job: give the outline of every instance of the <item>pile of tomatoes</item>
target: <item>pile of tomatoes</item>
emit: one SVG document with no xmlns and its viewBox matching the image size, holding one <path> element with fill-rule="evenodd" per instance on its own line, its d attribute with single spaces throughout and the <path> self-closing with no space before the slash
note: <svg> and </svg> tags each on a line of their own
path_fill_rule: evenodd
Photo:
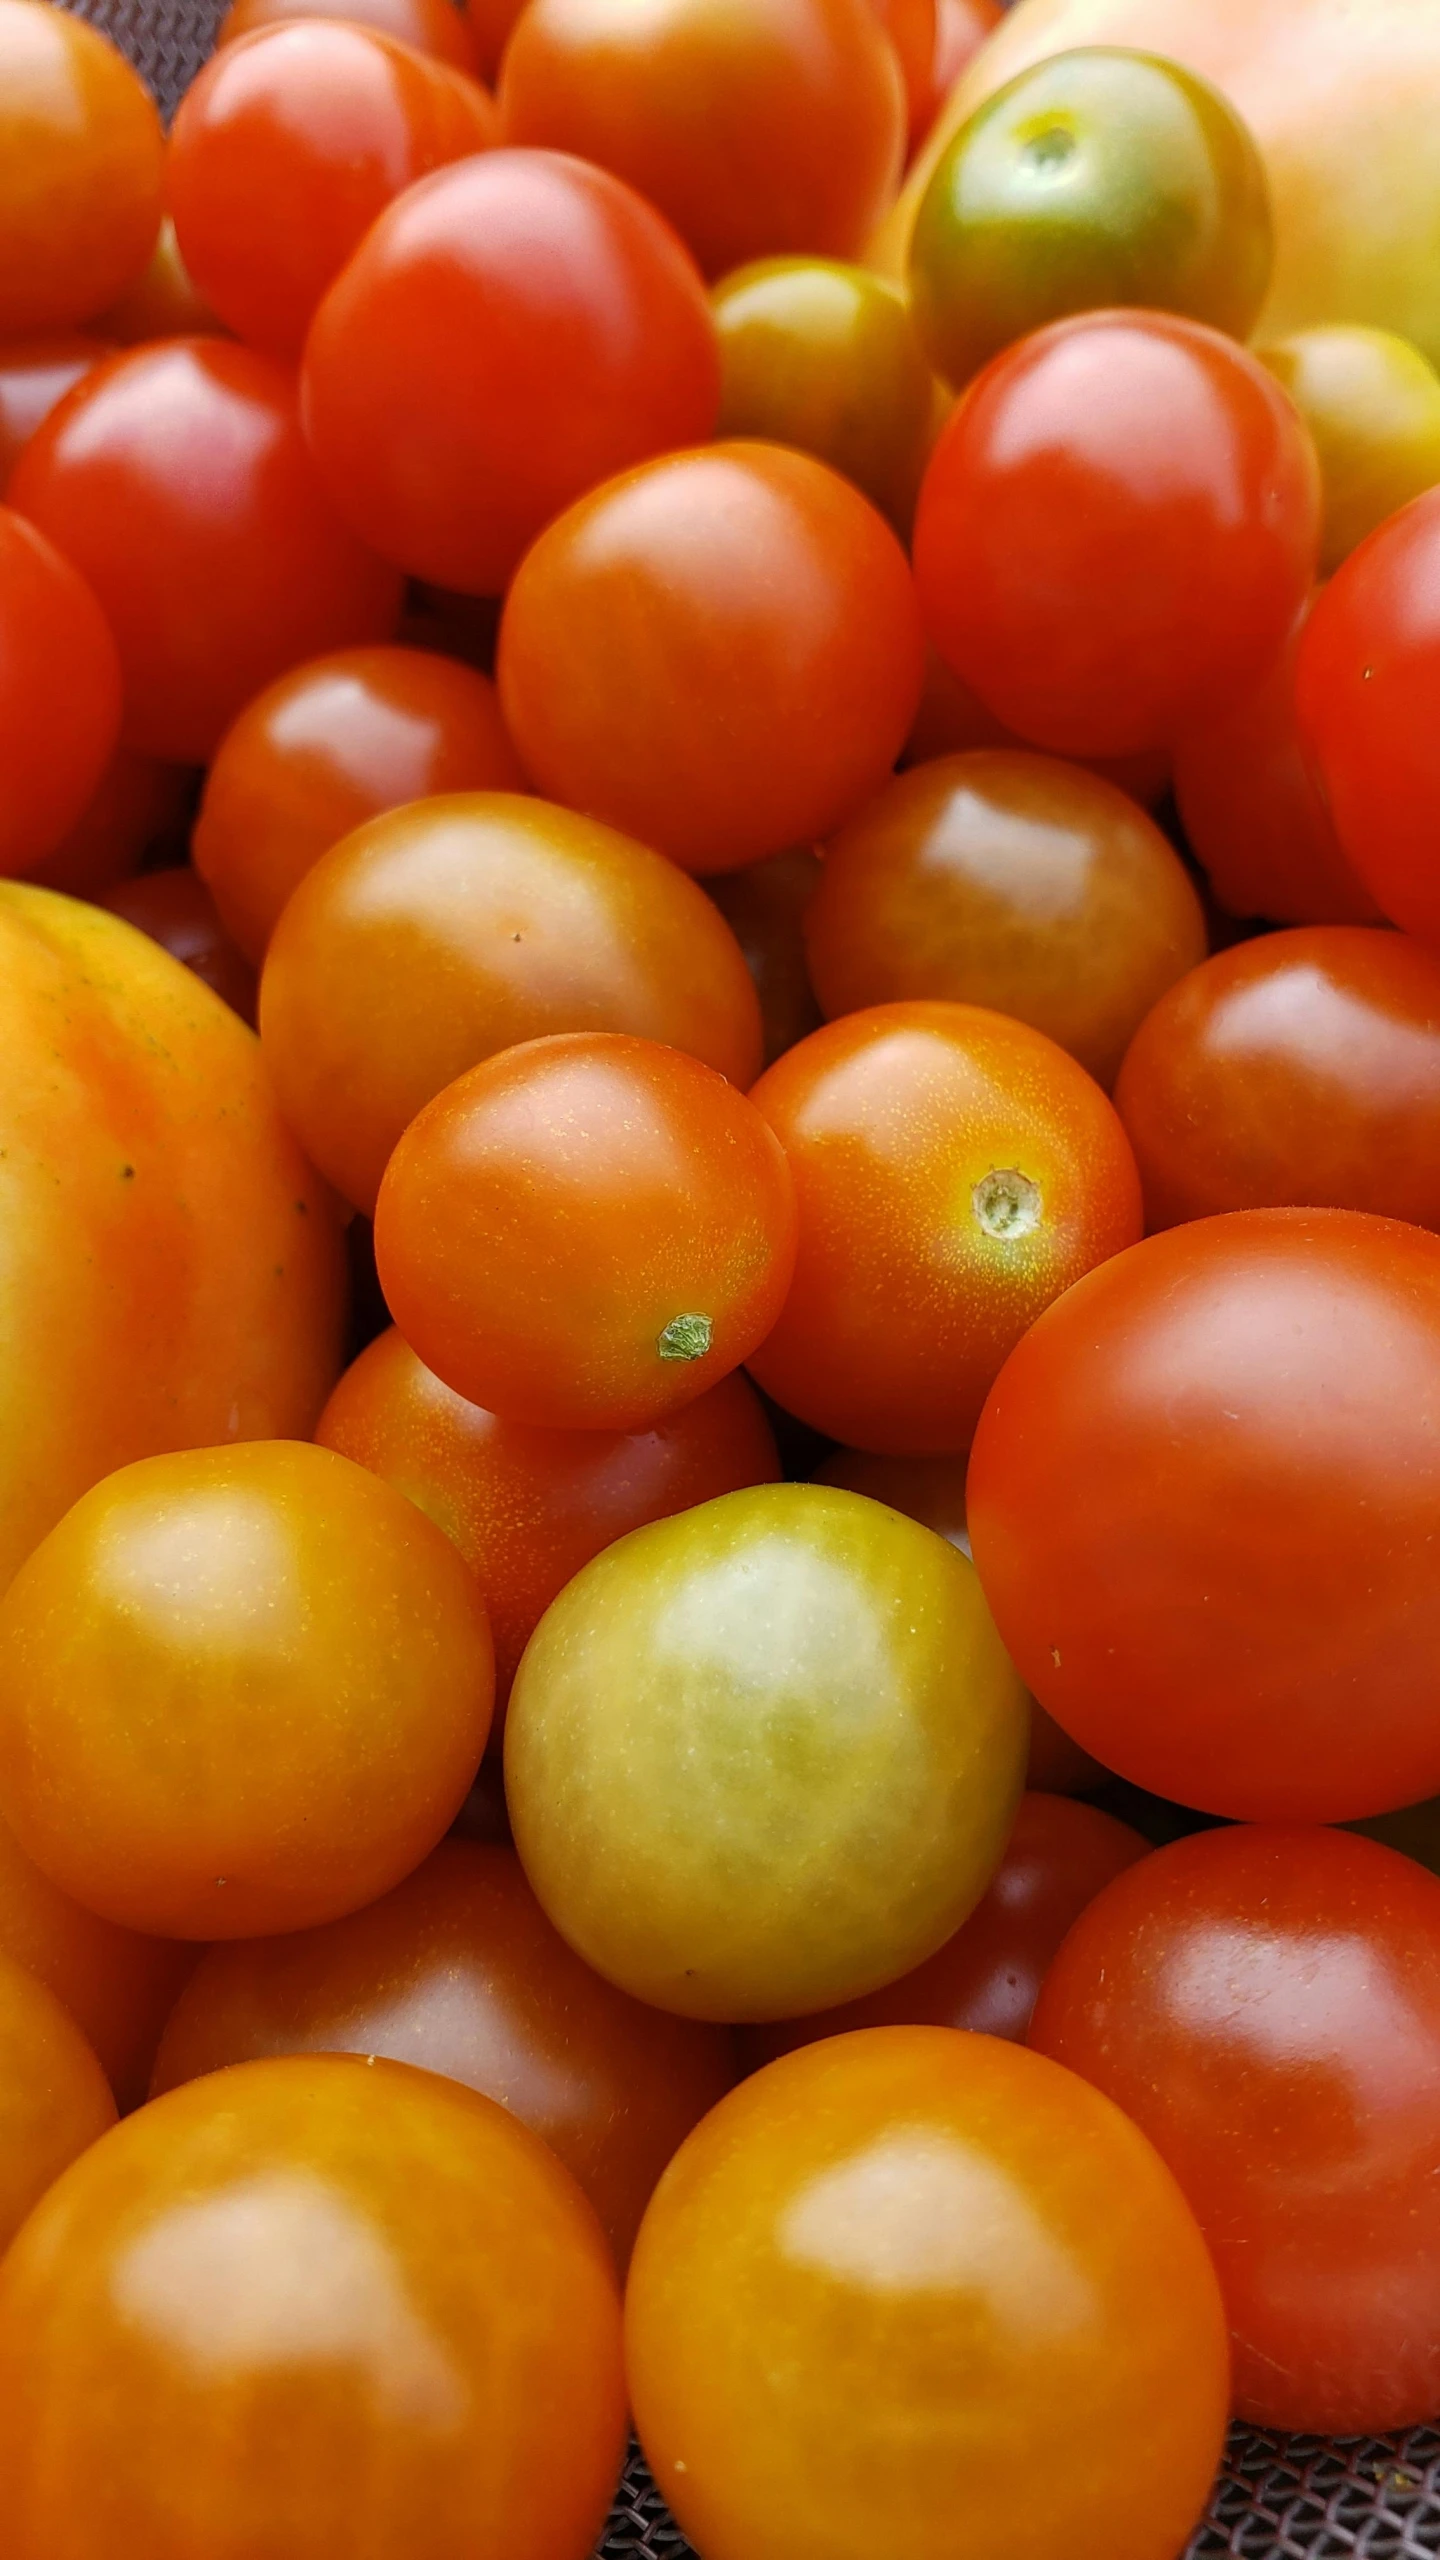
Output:
<svg viewBox="0 0 1440 2560">
<path fill-rule="evenodd" d="M 1440 297 L 1417 257 L 1428 179 L 1378 166 L 1373 138 L 1440 104 L 1440 4 L 1214 0 L 746 0 L 243 0 L 172 127 L 110 42 L 46 0 L 0 3 L 0 2553 L 34 2560 L 588 2560 L 632 2427 L 702 2560 L 1175 2560 L 1207 2502 L 1229 2417 L 1329 2434 L 1400 2431 L 1440 2413 Z"/>
</svg>

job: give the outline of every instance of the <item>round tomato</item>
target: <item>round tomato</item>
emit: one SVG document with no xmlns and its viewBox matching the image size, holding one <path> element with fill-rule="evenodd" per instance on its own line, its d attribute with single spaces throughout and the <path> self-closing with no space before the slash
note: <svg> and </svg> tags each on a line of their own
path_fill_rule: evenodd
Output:
<svg viewBox="0 0 1440 2560">
<path fill-rule="evenodd" d="M 0 344 L 0 492 L 3 488 L 23 446 L 59 402 L 90 371 L 113 351 L 101 338 L 75 334 Z"/>
<path fill-rule="evenodd" d="M 226 934 L 208 887 L 187 864 L 151 871 L 111 889 L 102 900 L 107 909 L 150 936 L 217 993 L 244 1021 L 254 1023 L 257 993 L 255 971 Z"/>
<path fill-rule="evenodd" d="M 799 848 L 709 879 L 707 890 L 737 937 L 760 1000 L 765 1064 L 769 1064 L 816 1027 L 822 1019 L 810 982 L 802 921 L 819 880 L 821 866 L 815 853 Z"/>
<path fill-rule="evenodd" d="M 64 2169 L 115 2123 L 115 2100 L 94 2052 L 54 1994 L 7 1955 L 0 1955 L 0 2252 L 7 2248 L 30 2212 Z"/>
<path fill-rule="evenodd" d="M 938 35 L 936 0 L 872 0 L 872 5 L 895 50 L 905 88 L 909 133 L 912 141 L 924 133 L 933 112 L 935 92 L 935 69 Z"/>
<path fill-rule="evenodd" d="M 0 1822 L 0 1953 L 52 1992 L 79 2027 L 108 2078 L 121 2109 L 130 2109 L 145 2098 L 160 2033 L 195 1960 L 195 1948 L 124 1930 L 96 1916 L 59 1891 L 23 1853 L 8 1826 Z"/>
<path fill-rule="evenodd" d="M 1411 499 L 1440 482 L 1440 377 L 1425 356 L 1407 341 L 1383 330 L 1336 325 L 1301 331 L 1258 350 L 1261 360 L 1291 394 L 1313 436 L 1321 466 L 1324 508 L 1320 568 L 1328 576 L 1369 533 Z"/>
<path fill-rule="evenodd" d="M 0 0 L 0 318 L 0 340 L 68 329 L 101 313 L 146 265 L 160 224 L 165 144 L 157 108 L 143 82 L 111 41 L 68 11 L 31 0 Z"/>
<path fill-rule="evenodd" d="M 66 558 L 20 515 L 0 506 L 0 765 L 5 781 L 0 799 L 0 875 L 26 871 L 57 852 L 98 789 L 117 743 L 121 714 L 121 671 L 114 640 L 92 589 Z"/>
<path fill-rule="evenodd" d="M 451 0 L 233 0 L 218 29 L 216 46 L 225 46 L 260 29 L 299 20 L 341 20 L 364 25 L 468 74 L 480 70 L 471 22 Z M 486 66 L 483 75 L 489 77 L 492 66 Z"/>
</svg>

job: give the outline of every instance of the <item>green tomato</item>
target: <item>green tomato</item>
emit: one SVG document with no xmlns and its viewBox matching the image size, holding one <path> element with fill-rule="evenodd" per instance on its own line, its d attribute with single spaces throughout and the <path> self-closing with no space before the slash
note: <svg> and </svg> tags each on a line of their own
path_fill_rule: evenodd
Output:
<svg viewBox="0 0 1440 2560">
<path fill-rule="evenodd" d="M 1270 202 L 1264 168 L 1249 132 L 1224 98 L 1204 80 L 1159 56 L 1095 47 L 1058 55 L 1022 73 L 983 104 L 958 131 L 934 171 L 918 210 L 910 251 L 911 302 L 923 346 L 940 375 L 958 387 L 1010 343 L 1049 323 L 1080 311 L 1119 306 L 1154 308 L 1189 316 L 1242 339 L 1254 323 L 1268 288 L 1273 252 Z"/>
<path fill-rule="evenodd" d="M 558 1929 L 596 1971 L 644 2001 L 688 2016 L 759 2022 L 835 2005 L 895 1980 L 946 1942 L 982 1896 L 1004 1850 L 1024 1777 L 1028 1738 L 1026 1697 L 995 1631 L 972 1564 L 931 1530 L 859 1495 L 811 1483 L 740 1491 L 632 1533 L 585 1567 L 551 1606 L 527 1648 L 512 1694 L 505 1742 L 506 1787 L 517 1847 L 536 1893 Z"/>
</svg>

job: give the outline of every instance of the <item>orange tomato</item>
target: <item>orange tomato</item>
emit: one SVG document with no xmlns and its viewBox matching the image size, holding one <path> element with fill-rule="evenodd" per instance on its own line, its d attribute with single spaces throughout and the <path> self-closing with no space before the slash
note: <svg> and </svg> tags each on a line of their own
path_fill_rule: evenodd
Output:
<svg viewBox="0 0 1440 2560">
<path fill-rule="evenodd" d="M 28 0 L 0 0 L 0 270 L 0 338 L 59 332 L 95 318 L 142 272 L 154 244 L 162 212 L 164 141 L 157 107 L 140 78 L 113 43 L 69 11 Z"/>
<path fill-rule="evenodd" d="M 124 1930 L 97 1917 L 60 1891 L 23 1853 L 8 1826 L 0 1822 L 0 1951 L 50 1990 L 77 2023 L 107 2075 L 122 2110 L 138 2104 L 145 2096 L 161 2029 L 194 1962 L 195 1948 Z"/>
<path fill-rule="evenodd" d="M 53 1993 L 9 1957 L 0 1955 L 0 2251 L 5 2250 L 36 2203 L 65 2168 L 115 2123 L 115 2100 L 93 2051 Z"/>
</svg>

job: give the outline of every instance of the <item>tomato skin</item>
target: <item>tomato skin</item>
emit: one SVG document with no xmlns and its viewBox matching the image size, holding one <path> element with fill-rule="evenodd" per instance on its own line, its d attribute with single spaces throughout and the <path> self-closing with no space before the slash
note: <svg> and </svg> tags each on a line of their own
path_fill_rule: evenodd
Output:
<svg viewBox="0 0 1440 2560">
<path fill-rule="evenodd" d="M 151 937 L 202 980 L 247 1023 L 254 1024 L 257 993 L 255 971 L 226 935 L 209 889 L 188 864 L 148 872 L 109 890 L 101 903 Z"/>
<path fill-rule="evenodd" d="M 158 111 L 146 87 L 113 42 L 67 12 L 25 0 L 0 0 L 0 232 L 6 251 L 0 282 L 0 340 L 64 331 L 97 316 L 144 267 L 160 226 L 165 146 Z"/>
<path fill-rule="evenodd" d="M 1329 576 L 1364 538 L 1404 504 L 1440 481 L 1440 380 L 1433 365 L 1408 341 L 1384 330 L 1335 325 L 1304 330 L 1259 348 L 1259 357 L 1295 400 L 1315 441 L 1321 466 L 1324 506 L 1320 569 Z"/>
<path fill-rule="evenodd" d="M 393 1328 L 367 1347 L 342 1377 L 315 1429 L 319 1443 L 371 1469 L 407 1495 L 453 1539 L 484 1592 L 496 1646 L 497 1711 L 502 1713 L 524 1648 L 549 1604 L 589 1559 L 637 1527 L 750 1484 L 774 1482 L 780 1471 L 774 1440 L 758 1398 L 737 1372 L 643 1433 L 546 1432 L 507 1422 L 457 1396 L 427 1369 Z"/>
<path fill-rule="evenodd" d="M 734 938 L 696 883 L 648 847 L 541 800 L 497 792 L 438 797 L 382 815 L 335 846 L 303 879 L 278 922 L 265 963 L 261 1002 L 262 1042 L 281 1106 L 310 1158 L 354 1204 L 372 1213 L 389 1158 L 419 1112 L 467 1069 L 517 1044 L 555 1033 L 624 1032 L 698 1056 L 743 1090 L 760 1071 L 759 998 Z"/>
<path fill-rule="evenodd" d="M 619 478 L 578 503 L 540 536 L 512 584 L 502 618 L 497 669 L 503 710 L 521 758 L 540 791 L 629 831 L 700 874 L 728 871 L 826 835 L 886 781 L 918 703 L 922 669 L 919 618 L 911 572 L 893 532 L 858 493 L 808 454 L 742 442 L 666 457 Z"/>
<path fill-rule="evenodd" d="M 76 898 L 99 899 L 122 880 L 128 880 L 148 853 L 166 852 L 178 861 L 183 852 L 189 823 L 193 778 L 185 769 L 119 747 L 80 818 L 53 852 L 31 866 L 27 876 L 36 884 Z"/>
<path fill-rule="evenodd" d="M 62 553 L 18 513 L 0 506 L 0 760 L 6 780 L 0 808 L 0 875 L 26 871 L 58 851 L 100 784 L 119 737 L 122 677 L 115 643 L 93 590 Z"/>
<path fill-rule="evenodd" d="M 1119 1774 L 1180 1804 L 1244 1820 L 1331 1822 L 1388 1810 L 1440 1791 L 1440 1745 L 1431 1708 L 1440 1614 L 1426 1557 L 1440 1521 L 1440 1241 L 1417 1228 L 1344 1210 L 1250 1210 L 1169 1229 L 1092 1273 L 1033 1326 L 996 1381 L 973 1446 L 967 1496 L 975 1559 L 1001 1634 L 1022 1676 L 1065 1729 Z"/>
<path fill-rule="evenodd" d="M 765 1072 L 751 1097 L 784 1148 L 796 1189 L 800 1240 L 793 1282 L 780 1318 L 749 1362 L 758 1384 L 790 1413 L 847 1445 L 897 1456 L 966 1449 L 997 1369 L 1038 1312 L 1091 1266 L 1136 1240 L 1141 1230 L 1139 1182 L 1124 1134 L 1109 1102 L 1076 1063 L 1029 1026 L 973 1006 L 915 1002 L 871 1007 L 825 1026 Z"/>
<path fill-rule="evenodd" d="M 22 447 L 58 403 L 96 364 L 105 360 L 112 350 L 102 338 L 77 334 L 38 338 L 0 346 L 0 491 L 5 484 Z"/>
<path fill-rule="evenodd" d="M 802 928 L 804 914 L 821 876 L 818 857 L 806 849 L 775 854 L 755 864 L 710 878 L 708 891 L 738 939 L 760 1000 L 765 1064 L 769 1064 L 820 1024 L 822 1017 L 810 983 Z"/>
<path fill-rule="evenodd" d="M 914 141 L 924 131 L 933 112 L 935 67 L 938 33 L 936 0 L 872 0 L 872 6 L 897 55 L 905 88 L 910 139 Z"/>
<path fill-rule="evenodd" d="M 1212 2249 L 1232 2329 L 1238 2414 L 1261 2425 L 1339 2435 L 1380 2434 L 1425 2421 L 1440 2402 L 1440 1881 L 1397 1853 L 1335 1831 L 1244 1828 L 1206 1832 L 1163 1849 L 1109 1886 L 1078 1920 L 1047 1977 L 1030 2035 L 1034 2047 L 1092 2079 L 1150 2136 L 1182 2185 Z"/>
<path fill-rule="evenodd" d="M 523 4 L 523 0 L 466 0 L 463 21 L 475 49 L 480 75 L 492 87 L 498 73 L 505 48 Z"/>
<path fill-rule="evenodd" d="M 302 380 L 306 432 L 332 499 L 366 540 L 413 575 L 478 596 L 501 593 L 540 528 L 585 491 L 645 457 L 707 437 L 718 409 L 719 365 L 713 323 L 693 261 L 654 209 L 608 173 L 550 151 L 503 149 L 434 173 L 383 212 L 320 307 L 306 347 Z"/>
<path fill-rule="evenodd" d="M 334 647 L 388 637 L 400 610 L 397 574 L 365 550 L 331 512 L 304 446 L 290 377 L 268 358 L 221 340 L 179 340 L 117 356 L 79 384 L 26 445 L 10 482 L 10 501 L 61 549 L 92 585 L 116 635 L 125 687 L 125 739 L 133 747 L 178 762 L 205 762 L 243 705 L 285 667 Z"/>
<path fill-rule="evenodd" d="M 934 2028 L 885 2028 L 809 2046 L 744 2082 L 692 2135 L 663 2178 L 640 2234 L 626 2302 L 627 2365 L 639 2436 L 683 2528 L 711 2560 L 856 2560 L 883 2548 L 930 2560 L 989 2550 L 1028 2560 L 1173 2560 L 1206 2500 L 1224 2436 L 1228 2378 L 1223 2316 L 1210 2262 L 1175 2182 L 1142 2135 L 1094 2091 L 1012 2043 Z"/>
<path fill-rule="evenodd" d="M 1028 753 L 1027 742 L 1005 727 L 927 642 L 921 701 L 900 760 L 902 767 L 931 762 L 948 755 L 998 747 Z M 1077 759 L 1083 768 L 1112 783 L 1144 807 L 1153 810 L 1164 798 L 1171 784 L 1170 751 L 1157 749 L 1126 757 Z"/>
<path fill-rule="evenodd" d="M 1003 20 L 1002 0 L 938 0 L 931 108 L 925 129 L 928 134 L 949 95 L 977 53 Z"/>
<path fill-rule="evenodd" d="M 470 21 L 450 0 L 233 0 L 215 36 L 221 48 L 263 28 L 300 21 L 333 22 L 337 19 L 371 28 L 457 70 L 474 76 L 480 72 Z"/>
<path fill-rule="evenodd" d="M 0 1952 L 51 1992 L 76 2023 L 106 2075 L 122 2111 L 144 2100 L 162 2029 L 195 1960 L 194 1948 L 123 1930 L 97 1917 L 66 1896 L 25 1856 L 7 1825 L 0 1821 Z"/>
<path fill-rule="evenodd" d="M 1239 695 L 1281 647 L 1313 583 L 1319 538 L 1319 474 L 1312 444 L 1291 403 L 1262 365 L 1217 332 L 1167 314 L 1106 311 L 1056 323 L 995 358 L 941 431 L 922 489 L 915 534 L 915 572 L 930 638 L 960 676 L 1016 734 L 1065 755 L 1119 755 L 1162 746 Z"/>
<path fill-rule="evenodd" d="M 625 2428 L 618 2297 L 608 2250 L 590 2209 L 552 2153 L 512 2117 L 471 2091 L 402 2065 L 330 2055 L 255 2063 L 171 2093 L 115 2130 L 58 2183 L 6 2262 L 0 2286 L 0 2525 L 12 2560 L 95 2560 L 124 2551 L 162 2560 L 356 2552 L 396 2560 L 421 2550 L 433 2560 L 584 2560 L 602 2523 L 621 2464 Z M 284 2461 L 256 2457 L 281 2431 Z"/>
<path fill-rule="evenodd" d="M 83 2035 L 52 1992 L 8 1956 L 0 1955 L 0 2250 L 7 2248 L 31 2211 L 62 2171 L 116 2122 L 116 2105 L 103 2071 Z"/>
</svg>

